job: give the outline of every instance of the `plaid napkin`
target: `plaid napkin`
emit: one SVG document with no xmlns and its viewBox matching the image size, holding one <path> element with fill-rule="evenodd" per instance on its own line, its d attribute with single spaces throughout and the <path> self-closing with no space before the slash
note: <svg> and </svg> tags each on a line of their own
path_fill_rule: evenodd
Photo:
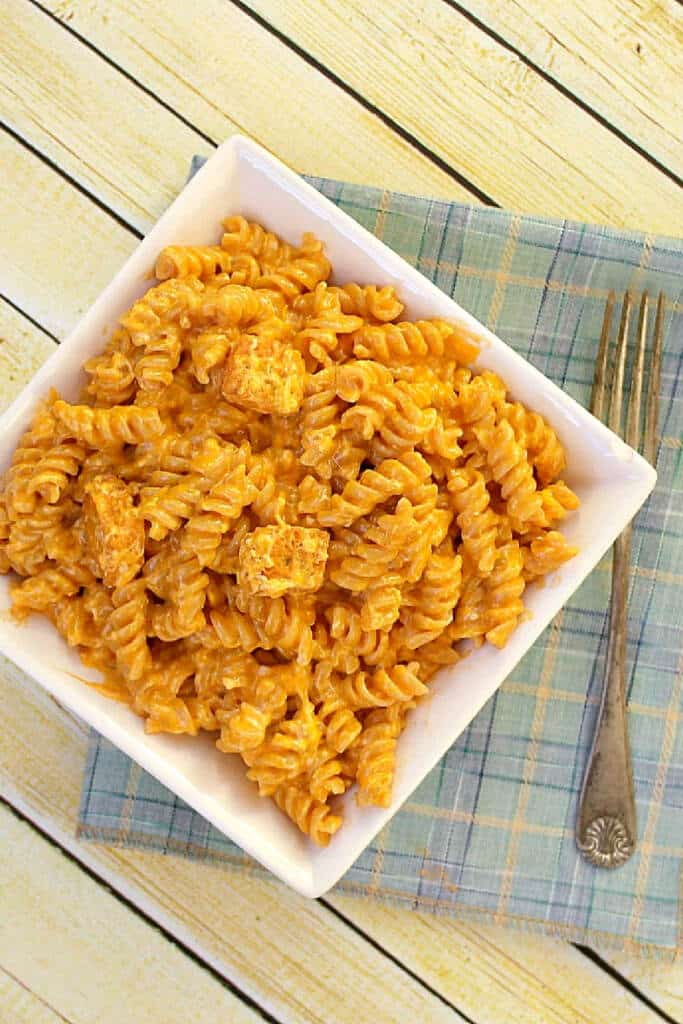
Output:
<svg viewBox="0 0 683 1024">
<path fill-rule="evenodd" d="M 683 833 L 683 729 L 679 729 L 682 684 L 683 584 L 683 390 L 679 385 L 683 352 L 683 241 L 426 199 L 316 178 L 311 183 L 489 326 L 578 401 L 587 404 L 606 297 L 610 289 L 665 290 L 668 297 L 656 490 L 636 521 L 630 599 L 628 692 L 639 832 L 638 852 L 617 872 L 594 869 L 579 857 L 573 839 L 578 795 L 596 718 L 605 660 L 610 575 L 607 557 L 439 764 L 339 884 L 339 891 L 391 900 L 405 907 L 536 927 L 556 936 L 672 955 L 682 940 L 679 891 Z M 84 778 L 79 835 L 102 842 L 144 847 L 260 872 L 237 847 L 104 739 L 93 735 Z"/>
</svg>

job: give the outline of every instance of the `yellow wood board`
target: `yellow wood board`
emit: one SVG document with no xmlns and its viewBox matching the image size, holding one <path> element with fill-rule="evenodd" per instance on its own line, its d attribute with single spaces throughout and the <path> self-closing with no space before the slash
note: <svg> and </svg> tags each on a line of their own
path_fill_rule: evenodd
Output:
<svg viewBox="0 0 683 1024">
<path fill-rule="evenodd" d="M 0 35 L 0 116 L 14 131 L 139 230 L 146 230 L 163 212 L 183 185 L 193 153 L 210 154 L 213 146 L 66 31 L 59 24 L 26 0 L 3 0 L 3 29 Z"/>
<path fill-rule="evenodd" d="M 683 963 L 680 958 L 675 965 L 652 958 L 634 957 L 624 953 L 607 952 L 598 948 L 599 953 L 627 979 L 658 1006 L 677 1021 L 683 1021 Z"/>
<path fill-rule="evenodd" d="M 234 6 L 222 0 L 203 0 L 199 19 L 196 4 L 173 0 L 160 4 L 124 0 L 115 4 L 102 0 L 84 4 L 74 0 L 48 0 L 45 5 L 187 121 L 217 143 L 236 132 L 244 132 L 259 141 L 296 170 L 407 191 L 473 202 L 473 195 L 355 100 Z M 55 26 L 54 36 L 45 15 L 38 14 L 40 34 L 58 67 L 67 66 L 67 80 L 75 85 L 74 106 L 88 117 L 82 127 L 74 118 L 59 157 L 69 167 L 77 157 L 89 163 L 82 151 L 90 132 L 98 138 L 102 123 L 89 117 L 91 106 L 111 111 L 106 129 L 115 140 L 136 120 L 138 107 L 146 118 L 149 102 L 141 91 L 118 75 L 113 94 L 102 99 L 97 92 L 113 71 L 87 73 L 97 58 Z M 30 45 L 19 48 L 19 72 L 42 81 L 47 72 Z M 15 21 L 31 17 L 29 0 L 6 0 Z M 47 106 L 55 102 L 49 95 L 41 101 L 36 130 L 51 131 Z M 101 174 L 126 172 L 126 160 L 103 166 L 96 155 L 92 160 Z M 163 138 L 160 157 L 148 156 L 149 143 L 144 141 L 133 165 L 164 158 Z M 163 182 L 167 181 L 177 154 L 170 152 Z M 183 126 L 179 123 L 169 134 L 168 148 Z M 158 105 L 160 125 L 168 124 L 168 116 Z M 3 33 L 0 50 L 14 48 Z M 95 101 L 82 97 L 81 90 L 95 91 Z M 30 88 L 26 102 L 31 106 L 35 89 Z M 86 175 L 88 168 L 77 165 L 77 174 Z M 150 183 L 150 193 L 160 192 Z"/>
<path fill-rule="evenodd" d="M 683 11 L 676 0 L 576 0 L 569 3 L 549 3 L 545 0 L 460 0 L 460 5 L 524 54 L 530 60 L 672 171 L 683 174 Z"/>
<path fill-rule="evenodd" d="M 0 265 L 2 269 L 2 289 L 7 298 L 59 339 L 65 336 L 108 283 L 137 244 L 137 238 L 36 156 L 7 134 L 0 133 L 0 166 L 5 177 L 0 192 Z"/>
<path fill-rule="evenodd" d="M 6 1019 L 14 1024 L 64 1024 L 65 1017 L 43 1002 L 20 981 L 8 973 L 0 966 L 0 1010 L 6 1015 Z"/>
<path fill-rule="evenodd" d="M 261 1018 L 219 981 L 99 883 L 5 807 L 0 804 L 0 907 L 0 970 L 20 980 L 43 1005 L 57 1008 L 72 1024 L 116 1024 L 157 1020 L 167 1024 L 185 1024 L 189 1020 L 228 1020 L 237 1024 L 253 1024 Z"/>
<path fill-rule="evenodd" d="M 319 0 L 314 18 L 305 0 L 249 0 L 249 6 L 336 74 L 504 206 L 520 210 L 675 234 L 683 231 L 683 210 L 678 186 L 603 126 L 443 0 L 424 0 L 417 13 L 411 0 L 395 0 L 390 4 L 375 0 Z"/>
</svg>

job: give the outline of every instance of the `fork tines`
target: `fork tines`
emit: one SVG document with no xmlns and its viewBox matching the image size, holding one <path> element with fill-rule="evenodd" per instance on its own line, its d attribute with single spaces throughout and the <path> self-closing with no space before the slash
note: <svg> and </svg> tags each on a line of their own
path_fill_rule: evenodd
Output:
<svg viewBox="0 0 683 1024">
<path fill-rule="evenodd" d="M 641 450 L 647 461 L 654 462 L 656 455 L 656 439 L 661 366 L 665 296 L 661 292 L 658 298 L 653 342 L 650 353 L 648 386 L 646 398 L 644 423 L 641 430 L 641 414 L 643 383 L 645 372 L 649 306 L 648 292 L 644 292 L 641 297 L 637 331 L 630 380 L 630 389 L 624 437 L 628 445 Z M 613 358 L 610 364 L 610 330 L 615 301 L 615 293 L 611 291 L 606 304 L 591 397 L 591 410 L 596 417 L 604 420 L 613 431 L 621 435 L 624 384 L 633 298 L 628 290 L 623 297 L 620 322 Z"/>
</svg>

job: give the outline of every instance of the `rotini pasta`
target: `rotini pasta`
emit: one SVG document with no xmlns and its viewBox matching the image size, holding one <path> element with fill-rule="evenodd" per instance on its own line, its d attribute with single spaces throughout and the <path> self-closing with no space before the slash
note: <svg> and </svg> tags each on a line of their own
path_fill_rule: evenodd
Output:
<svg viewBox="0 0 683 1024">
<path fill-rule="evenodd" d="M 334 289 L 344 313 L 360 317 L 363 321 L 384 323 L 395 320 L 399 317 L 404 310 L 403 304 L 400 300 L 393 286 L 388 285 L 380 287 L 373 285 L 360 286 L 354 283 L 350 283 Z"/>
<path fill-rule="evenodd" d="M 387 807 L 390 802 L 398 736 L 400 735 L 407 706 L 413 701 L 405 701 L 371 712 L 365 719 L 363 732 L 357 741 L 358 747 L 358 760 L 356 774 L 359 785 L 359 804 L 364 805 L 375 805 Z"/>
<path fill-rule="evenodd" d="M 442 634 L 451 621 L 462 590 L 462 557 L 453 553 L 452 543 L 449 539 L 431 552 L 421 578 L 406 590 L 400 612 L 403 629 L 402 642 L 409 648 L 414 650 L 435 639 Z"/>
<path fill-rule="evenodd" d="M 304 314 L 303 324 L 294 339 L 294 343 L 307 358 L 309 364 L 313 367 L 317 364 L 326 365 L 343 357 L 343 353 L 349 354 L 351 346 L 345 343 L 345 338 L 362 326 L 363 321 L 360 316 L 350 315 L 342 311 L 339 289 L 328 289 L 325 282 L 321 281 L 316 287 L 314 292 L 306 294 L 294 303 L 295 314 Z"/>
<path fill-rule="evenodd" d="M 220 246 L 234 257 L 251 256 L 258 261 L 260 274 L 291 259 L 295 249 L 273 233 L 267 231 L 260 224 L 246 221 L 243 217 L 237 215 L 226 218 L 223 223 L 224 231 Z"/>
<path fill-rule="evenodd" d="M 218 246 L 168 246 L 160 253 L 155 266 L 155 276 L 161 281 L 176 277 L 192 277 L 204 280 L 214 277 L 222 272 L 230 272 L 232 263 L 231 255 Z"/>
<path fill-rule="evenodd" d="M 163 426 L 158 410 L 152 407 L 124 406 L 113 406 L 109 408 L 93 408 L 83 405 L 71 405 L 61 400 L 57 400 L 53 407 L 55 415 L 63 429 L 65 437 L 71 437 L 95 449 L 99 449 L 114 445 L 125 444 L 135 445 L 159 436 L 162 432 Z"/>
<path fill-rule="evenodd" d="M 94 404 L 106 407 L 125 404 L 133 396 L 136 386 L 134 364 L 136 360 L 130 334 L 123 328 L 119 328 L 113 334 L 103 353 L 89 360 L 84 364 L 84 368 L 90 379 L 85 389 L 84 398 L 92 400 Z"/>
<path fill-rule="evenodd" d="M 477 346 L 451 325 L 441 320 L 430 320 L 395 324 L 367 325 L 355 333 L 353 340 L 353 350 L 356 357 L 372 359 L 389 366 L 396 366 L 406 363 L 417 364 L 425 358 L 434 357 L 439 360 L 456 360 L 464 364 L 473 360 L 477 353 Z"/>
<path fill-rule="evenodd" d="M 557 528 L 579 504 L 563 478 L 566 458 L 559 438 L 543 418 L 511 399 L 494 373 L 472 373 L 477 346 L 466 330 L 439 319 L 409 321 L 392 285 L 330 284 L 331 266 L 318 239 L 306 234 L 298 247 L 238 215 L 226 218 L 218 245 L 167 247 L 158 255 L 155 284 L 124 314 L 101 354 L 85 363 L 87 382 L 77 405 L 50 393 L 20 443 L 0 486 L 0 572 L 18 574 L 12 589 L 14 615 L 45 614 L 87 665 L 102 673 L 101 694 L 128 703 L 150 733 L 213 734 L 218 750 L 241 757 L 249 779 L 316 843 L 326 845 L 342 824 L 340 797 L 357 782 L 359 804 L 389 806 L 400 732 L 435 674 L 484 641 L 502 648 L 524 613 L 524 589 L 576 554 Z"/>
<path fill-rule="evenodd" d="M 488 574 L 493 568 L 496 556 L 496 547 L 498 532 L 498 517 L 490 508 L 490 495 L 484 478 L 481 473 L 470 465 L 449 470 L 447 487 L 456 515 L 456 520 L 460 531 L 463 548 L 474 563 L 479 573 Z"/>
</svg>

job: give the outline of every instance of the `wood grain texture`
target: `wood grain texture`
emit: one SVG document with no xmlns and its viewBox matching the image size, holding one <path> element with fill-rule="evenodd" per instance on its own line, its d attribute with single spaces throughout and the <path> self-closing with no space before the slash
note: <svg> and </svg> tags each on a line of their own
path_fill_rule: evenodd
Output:
<svg viewBox="0 0 683 1024">
<path fill-rule="evenodd" d="M 683 233 L 683 209 L 677 185 L 459 12 L 439 0 L 423 0 L 418 9 L 408 0 L 386 4 L 379 0 L 319 1 L 314 19 L 305 0 L 247 0 L 250 7 L 423 141 L 428 147 L 506 207 L 673 234 Z"/>
<path fill-rule="evenodd" d="M 137 1024 L 158 1020 L 162 1006 L 164 1024 L 183 1024 L 187 1021 L 226 1019 L 239 1024 L 252 1024 L 261 1018 L 221 983 L 25 823 L 0 804 L 0 969 L 20 980 L 44 1005 L 57 1008 L 61 1015 L 75 1024 L 119 1024 L 123 1018 Z"/>
<path fill-rule="evenodd" d="M 3 0 L 3 31 L 0 35 L 0 119 L 138 229 L 146 230 L 174 199 L 186 178 L 193 153 L 208 155 L 214 147 L 104 61 L 26 0 Z"/>
<path fill-rule="evenodd" d="M 334 896 L 328 901 L 360 925 L 364 931 L 443 994 L 475 1021 L 487 1020 L 482 1008 L 496 1007 L 490 1019 L 497 1024 L 533 1023 L 546 1024 L 638 1024 L 652 1021 L 652 1016 L 642 1003 L 569 944 L 540 935 L 520 932 L 513 928 L 471 925 L 458 920 L 392 909 L 377 903 Z M 669 964 L 667 968 L 672 983 L 683 971 Z"/>
<path fill-rule="evenodd" d="M 20 981 L 8 973 L 0 966 L 0 1011 L 5 1015 L 4 1019 L 13 1024 L 72 1024 L 65 1016 L 44 1003 Z"/>
<path fill-rule="evenodd" d="M 5 410 L 21 389 L 35 373 L 56 347 L 55 341 L 28 321 L 5 302 L 0 301 L 0 414 Z"/>
<path fill-rule="evenodd" d="M 683 961 L 679 960 L 675 966 L 649 958 L 638 958 L 599 949 L 600 955 L 609 962 L 626 978 L 658 1006 L 678 1022 L 683 1022 Z"/>
<path fill-rule="evenodd" d="M 44 0 L 42 4 L 216 144 L 237 131 L 253 137 L 298 171 L 472 202 L 473 195 L 360 104 L 226 0 L 203 0 L 201 7 L 202 30 L 198 31 L 197 6 L 181 0 L 152 5 L 144 0 L 91 0 L 87 5 L 74 0 Z M 139 90 L 118 75 L 114 95 L 107 99 L 106 109 L 115 106 L 115 116 L 106 127 L 114 141 L 129 129 L 130 110 L 149 105 Z M 92 57 L 64 33 L 57 33 L 54 60 L 68 65 L 67 81 L 83 81 L 97 92 L 100 71 L 94 77 L 87 74 Z M 69 132 L 60 157 L 70 167 L 77 156 L 100 167 L 99 158 L 81 153 L 88 135 L 101 132 L 101 121 L 89 119 L 83 127 L 67 108 L 62 114 L 70 119 Z M 21 51 L 20 71 L 44 80 L 45 70 L 30 49 Z M 146 162 L 149 145 L 144 139 L 134 167 Z M 28 0 L 12 0 L 12 10 L 28 8 Z M 50 125 L 38 111 L 39 130 L 49 132 Z M 182 130 L 179 123 L 169 134 L 169 148 Z M 73 104 L 88 109 L 93 103 L 78 97 Z M 168 124 L 168 114 L 159 111 L 160 125 Z M 42 24 L 40 33 L 47 41 L 50 30 Z M 162 170 L 164 183 L 168 182 L 171 167 Z M 177 153 L 168 153 L 169 165 L 176 161 Z M 178 189 L 183 177 L 171 186 Z M 77 169 L 84 176 L 88 167 Z"/>
<path fill-rule="evenodd" d="M 135 247 L 137 238 L 36 156 L 7 134 L 0 132 L 0 164 L 4 177 L 0 198 L 0 245 L 1 289 L 7 298 L 59 339 L 63 338 L 85 312 Z"/>
<path fill-rule="evenodd" d="M 589 106 L 672 171 L 683 175 L 683 10 L 677 0 L 573 0 L 571 4 L 553 3 L 535 0 L 459 0 L 459 6 L 474 15 Z"/>
</svg>

